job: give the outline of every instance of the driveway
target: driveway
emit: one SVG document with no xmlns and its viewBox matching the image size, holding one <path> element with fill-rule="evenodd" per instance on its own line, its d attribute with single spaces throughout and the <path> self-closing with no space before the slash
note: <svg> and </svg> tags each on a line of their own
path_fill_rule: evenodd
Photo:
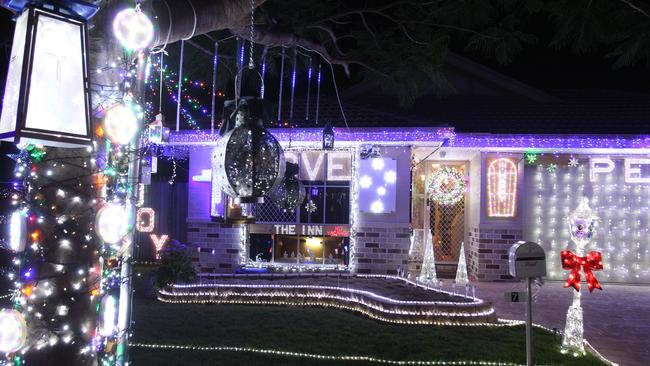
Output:
<svg viewBox="0 0 650 366">
<path fill-rule="evenodd" d="M 603 356 L 623 366 L 650 365 L 650 287 L 625 285 L 603 284 L 603 291 L 594 290 L 591 294 L 584 285 L 582 291 L 582 301 L 585 337 Z M 572 289 L 565 289 L 561 282 L 546 282 L 533 301 L 533 321 L 550 328 L 564 329 L 566 312 L 572 300 Z M 523 283 L 481 283 L 476 284 L 477 297 L 493 302 L 498 317 L 523 320 L 525 316 L 525 303 L 512 303 L 504 301 L 504 293 L 510 291 L 526 291 Z"/>
</svg>

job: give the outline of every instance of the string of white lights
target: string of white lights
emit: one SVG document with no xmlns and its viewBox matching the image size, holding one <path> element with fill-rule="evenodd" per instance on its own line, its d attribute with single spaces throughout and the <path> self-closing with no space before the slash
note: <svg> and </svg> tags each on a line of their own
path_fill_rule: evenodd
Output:
<svg viewBox="0 0 650 366">
<path fill-rule="evenodd" d="M 359 303 L 349 301 L 345 298 L 337 299 L 331 299 L 335 302 L 327 302 L 322 298 L 307 299 L 289 298 L 281 300 L 269 300 L 249 299 L 244 297 L 239 299 L 219 298 L 200 299 L 196 298 L 190 299 L 172 299 L 162 296 L 158 296 L 158 300 L 165 303 L 182 304 L 222 304 L 255 305 L 296 306 L 317 306 L 349 311 L 359 313 L 372 319 L 388 323 L 398 324 L 421 325 L 460 326 L 460 325 L 475 326 L 492 326 L 515 325 L 513 324 L 490 323 L 486 322 L 486 318 L 494 313 L 490 312 L 469 314 L 457 313 L 438 313 L 434 315 L 423 314 L 419 316 L 404 314 L 397 311 L 380 311 L 364 306 Z"/>
<path fill-rule="evenodd" d="M 433 306 L 450 305 L 460 307 L 473 307 L 484 303 L 484 301 L 479 299 L 474 299 L 470 302 L 434 301 L 410 300 L 398 300 L 369 291 L 343 287 L 315 285 L 285 285 L 245 284 L 174 284 L 170 286 L 174 289 L 192 289 L 211 288 L 222 289 L 235 288 L 246 289 L 303 290 L 336 291 L 353 294 L 368 296 L 377 300 L 394 304 L 409 305 L 418 305 Z M 170 293 L 164 290 L 160 292 L 170 296 L 192 296 L 198 293 Z M 216 292 L 201 292 L 201 295 L 216 294 Z"/>
<path fill-rule="evenodd" d="M 602 361 L 610 365 L 611 366 L 619 366 L 619 364 L 612 361 L 606 358 L 599 352 L 585 339 L 584 342 L 585 347 L 596 357 L 598 358 Z"/>
<path fill-rule="evenodd" d="M 352 361 L 356 362 L 360 361 L 377 364 L 392 365 L 458 365 L 503 366 L 516 366 L 523 365 L 518 363 L 495 361 L 486 361 L 462 360 L 458 361 L 448 360 L 431 360 L 427 361 L 419 360 L 398 360 L 384 359 L 371 356 L 355 355 L 329 355 L 300 352 L 296 352 L 249 347 L 221 346 L 202 346 L 186 345 L 164 344 L 132 343 L 131 346 L 137 348 L 162 349 L 221 352 L 225 351 L 246 353 L 250 353 L 279 356 L 320 360 L 337 361 Z"/>
</svg>

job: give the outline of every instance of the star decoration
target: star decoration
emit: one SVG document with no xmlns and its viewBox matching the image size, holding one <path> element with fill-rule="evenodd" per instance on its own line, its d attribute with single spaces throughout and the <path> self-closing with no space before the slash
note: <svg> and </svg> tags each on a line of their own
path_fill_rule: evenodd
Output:
<svg viewBox="0 0 650 366">
<path fill-rule="evenodd" d="M 549 173 L 554 173 L 557 169 L 557 165 L 552 163 L 548 165 L 547 168 L 546 168 Z"/>
<path fill-rule="evenodd" d="M 6 156 L 16 162 L 20 159 L 20 154 L 6 154 Z"/>
<path fill-rule="evenodd" d="M 571 157 L 568 164 L 569 167 L 577 167 L 579 166 L 579 162 L 577 158 L 573 157 Z"/>
<path fill-rule="evenodd" d="M 531 153 L 526 153 L 525 156 L 526 162 L 529 164 L 534 164 L 537 160 L 538 158 L 537 154 Z"/>
</svg>

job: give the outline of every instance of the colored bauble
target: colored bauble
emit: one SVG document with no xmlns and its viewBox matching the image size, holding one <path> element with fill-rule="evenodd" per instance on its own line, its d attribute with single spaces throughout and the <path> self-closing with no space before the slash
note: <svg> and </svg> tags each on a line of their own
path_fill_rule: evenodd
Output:
<svg viewBox="0 0 650 366">
<path fill-rule="evenodd" d="M 122 238 L 128 234 L 131 224 L 130 213 L 124 206 L 112 203 L 107 203 L 98 211 L 95 224 L 97 233 L 103 241 L 109 244 L 117 244 Z"/>
<path fill-rule="evenodd" d="M 107 111 L 103 121 L 104 131 L 110 141 L 116 144 L 124 145 L 130 143 L 138 131 L 139 125 L 136 115 L 130 103 L 118 103 Z"/>
<path fill-rule="evenodd" d="M 0 312 L 0 352 L 7 353 L 12 353 L 20 350 L 26 344 L 27 328 L 24 316 L 19 312 L 13 309 L 2 309 Z"/>
<path fill-rule="evenodd" d="M 154 26 L 148 16 L 142 12 L 139 4 L 134 8 L 128 8 L 121 11 L 116 15 L 113 21 L 113 31 L 115 36 L 123 47 L 129 50 L 140 50 L 149 46 L 153 40 L 154 34 Z"/>
</svg>

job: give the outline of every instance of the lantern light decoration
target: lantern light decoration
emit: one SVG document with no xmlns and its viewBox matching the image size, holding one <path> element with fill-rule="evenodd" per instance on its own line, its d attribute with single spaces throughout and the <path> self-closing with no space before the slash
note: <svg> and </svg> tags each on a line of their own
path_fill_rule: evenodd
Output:
<svg viewBox="0 0 650 366">
<path fill-rule="evenodd" d="M 99 210 L 96 217 L 96 228 L 97 232 L 103 241 L 110 244 L 117 244 L 122 238 L 128 234 L 130 227 L 129 211 L 123 206 L 112 203 L 108 203 Z"/>
<path fill-rule="evenodd" d="M 430 193 L 431 199 L 436 202 L 443 205 L 452 205 L 460 202 L 466 190 L 466 181 L 462 173 L 455 168 L 450 166 L 444 166 L 437 170 L 433 175 L 430 184 L 428 188 Z"/>
<path fill-rule="evenodd" d="M 230 116 L 230 120 L 227 124 L 235 127 L 224 132 L 213 151 L 212 160 L 213 177 L 220 188 L 227 194 L 235 198 L 235 203 L 264 203 L 263 197 L 281 183 L 285 172 L 285 161 L 284 154 L 278 141 L 264 127 L 264 120 L 265 112 L 263 102 L 260 98 L 247 97 L 241 99 Z"/>
<path fill-rule="evenodd" d="M 334 148 L 335 137 L 333 128 L 331 123 L 328 122 L 324 128 L 323 130 L 322 143 L 322 148 L 325 150 L 333 150 Z"/>
<path fill-rule="evenodd" d="M 281 184 L 269 193 L 269 197 L 276 206 L 286 211 L 290 211 L 295 209 L 301 205 L 304 201 L 306 196 L 304 187 L 301 181 L 297 177 L 299 170 L 298 164 L 286 162 L 285 177 Z"/>
<path fill-rule="evenodd" d="M 588 199 L 585 197 L 581 201 L 575 211 L 572 212 L 567 219 L 571 238 L 576 246 L 575 256 L 582 257 L 586 246 L 591 240 L 595 233 L 595 228 L 598 217 L 593 212 L 588 203 Z M 567 314 L 561 349 L 562 353 L 572 353 L 574 356 L 585 355 L 583 335 L 583 313 L 581 305 L 581 292 L 577 289 L 573 293 L 573 299 L 572 304 L 569 308 Z M 599 264 L 602 269 L 602 262 Z"/>
<path fill-rule="evenodd" d="M 504 158 L 499 158 L 491 161 L 488 166 L 487 175 L 487 186 L 488 200 L 487 205 L 488 217 L 514 217 L 516 212 L 516 202 L 518 173 L 516 164 L 512 159 Z"/>
<path fill-rule="evenodd" d="M 116 15 L 113 21 L 113 31 L 115 36 L 123 47 L 129 50 L 140 50 L 149 46 L 153 40 L 154 34 L 154 26 L 149 17 L 141 11 L 139 3 L 135 8 L 128 8 L 121 11 Z"/>
<path fill-rule="evenodd" d="M 19 312 L 13 309 L 4 309 L 0 311 L 0 352 L 11 353 L 18 351 L 25 345 L 27 333 L 27 328 L 24 316 Z"/>
<path fill-rule="evenodd" d="M 26 228 L 26 220 L 25 216 L 22 211 L 19 210 L 12 213 L 9 222 L 9 242 L 11 250 L 15 252 L 22 252 L 25 247 L 27 237 Z"/>
<path fill-rule="evenodd" d="M 0 139 L 7 140 L 22 144 L 38 144 L 50 146 L 69 147 L 85 146 L 91 144 L 90 97 L 88 86 L 87 57 L 87 38 L 85 22 L 77 17 L 29 6 L 17 18 L 6 83 L 0 122 Z"/>
<path fill-rule="evenodd" d="M 132 108 L 128 103 L 119 103 L 108 110 L 104 118 L 104 129 L 108 138 L 114 143 L 122 145 L 130 143 L 138 130 L 138 119 Z"/>
</svg>

